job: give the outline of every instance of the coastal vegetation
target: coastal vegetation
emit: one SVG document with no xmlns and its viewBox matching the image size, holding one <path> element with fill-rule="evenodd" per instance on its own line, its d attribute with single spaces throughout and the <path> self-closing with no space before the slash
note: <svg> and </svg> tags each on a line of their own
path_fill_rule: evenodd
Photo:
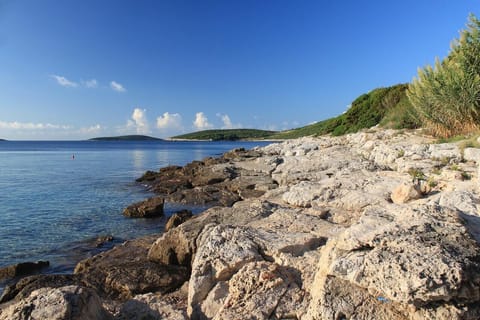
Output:
<svg viewBox="0 0 480 320">
<path fill-rule="evenodd" d="M 252 129 L 225 129 L 223 130 L 206 130 L 172 137 L 172 139 L 176 139 L 181 140 L 181 139 L 190 140 L 210 140 L 214 141 L 225 140 L 233 141 L 238 140 L 248 140 L 263 139 L 267 139 L 277 132 L 271 131 Z"/>
<path fill-rule="evenodd" d="M 375 89 L 367 93 L 363 94 L 353 101 L 350 108 L 341 115 L 309 125 L 302 127 L 278 132 L 250 129 L 208 130 L 172 137 L 172 139 L 201 140 L 237 140 L 260 139 L 292 139 L 307 136 L 317 136 L 327 134 L 331 134 L 335 136 L 356 132 L 362 129 L 371 127 L 377 125 L 388 128 L 402 129 L 403 128 L 418 128 L 420 124 L 413 108 L 406 94 L 408 84 L 400 84 L 389 87 Z"/>
<path fill-rule="evenodd" d="M 375 89 L 367 93 L 363 94 L 353 101 L 349 109 L 339 116 L 318 122 L 314 124 L 292 130 L 284 131 L 272 136 L 272 138 L 285 139 L 297 138 L 304 136 L 317 136 L 327 134 L 331 134 L 335 136 L 356 132 L 362 129 L 380 125 L 384 127 L 397 129 L 406 128 L 417 128 L 420 124 L 416 119 L 414 110 L 406 95 L 408 84 L 400 84 L 389 87 Z"/>
<path fill-rule="evenodd" d="M 314 123 L 303 127 L 277 132 L 262 132 L 259 136 L 253 129 L 242 129 L 251 133 L 247 136 L 236 135 L 235 130 L 209 130 L 175 137 L 173 138 L 215 140 L 260 139 L 291 139 L 307 136 L 316 136 L 328 134 L 335 136 L 351 133 L 378 125 L 385 128 L 402 129 L 424 128 L 427 132 L 440 138 L 451 138 L 459 135 L 464 139 L 480 130 L 480 21 L 472 13 L 468 20 L 467 27 L 460 32 L 460 37 L 453 41 L 450 52 L 444 60 L 436 59 L 434 66 L 429 66 L 419 69 L 417 77 L 409 84 L 400 84 L 388 87 L 378 88 L 361 95 L 353 101 L 349 109 L 339 116 Z"/>
<path fill-rule="evenodd" d="M 453 41 L 450 52 L 444 60 L 436 59 L 434 66 L 427 66 L 418 71 L 418 77 L 410 84 L 407 94 L 424 127 L 432 134 L 441 137 L 451 137 L 457 135 L 466 134 L 477 131 L 480 127 L 480 21 L 472 14 L 469 18 L 466 29 L 461 32 L 459 38 Z"/>
<path fill-rule="evenodd" d="M 90 139 L 88 140 L 95 141 L 158 141 L 163 139 L 161 139 L 144 135 L 126 135 L 122 136 L 102 137 L 98 137 Z"/>
</svg>

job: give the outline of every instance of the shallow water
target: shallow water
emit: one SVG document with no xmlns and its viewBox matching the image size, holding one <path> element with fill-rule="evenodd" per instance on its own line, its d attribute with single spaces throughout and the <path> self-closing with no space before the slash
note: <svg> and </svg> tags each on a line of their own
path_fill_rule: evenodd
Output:
<svg viewBox="0 0 480 320">
<path fill-rule="evenodd" d="M 260 145 L 266 145 L 268 142 L 177 142 L 155 141 L 142 142 L 94 141 L 0 141 L 0 267 L 24 261 L 49 260 L 51 264 L 49 272 L 69 272 L 80 257 L 88 254 L 89 242 L 101 235 L 112 235 L 116 240 L 108 246 L 130 238 L 162 231 L 166 219 L 130 219 L 123 217 L 122 210 L 131 203 L 145 198 L 151 195 L 141 186 L 133 181 L 147 170 L 155 170 L 171 164 L 183 165 L 193 160 L 199 160 L 205 157 L 217 155 L 237 147 L 249 148 Z M 168 203 L 165 208 L 167 216 L 184 207 Z M 193 207 L 194 212 L 199 212 L 205 208 Z"/>
</svg>

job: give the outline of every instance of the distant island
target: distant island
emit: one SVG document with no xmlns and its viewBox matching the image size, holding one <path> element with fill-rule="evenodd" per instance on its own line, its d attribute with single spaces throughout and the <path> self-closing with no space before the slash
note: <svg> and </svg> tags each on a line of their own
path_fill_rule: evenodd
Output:
<svg viewBox="0 0 480 320">
<path fill-rule="evenodd" d="M 93 141 L 161 141 L 162 139 L 144 135 L 126 135 L 124 136 L 103 137 L 98 137 L 90 139 L 88 140 Z"/>
<path fill-rule="evenodd" d="M 225 140 L 229 141 L 244 140 L 248 140 L 267 139 L 274 134 L 278 132 L 274 131 L 270 131 L 254 129 L 220 129 L 216 130 L 207 130 L 171 137 L 172 140 L 205 140 L 218 141 Z"/>
</svg>

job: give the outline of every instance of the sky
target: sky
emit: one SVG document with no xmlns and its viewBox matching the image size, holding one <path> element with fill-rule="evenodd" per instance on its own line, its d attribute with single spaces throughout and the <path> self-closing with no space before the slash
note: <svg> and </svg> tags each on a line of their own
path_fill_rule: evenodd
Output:
<svg viewBox="0 0 480 320">
<path fill-rule="evenodd" d="M 42 0 L 0 0 L 0 138 L 12 140 L 75 140 L 129 134 L 143 134 L 164 138 L 193 131 L 222 128 L 252 128 L 272 130 L 283 130 L 302 126 L 338 115 L 345 111 L 356 97 L 373 89 L 412 81 L 418 69 L 448 55 L 451 43 L 465 26 L 470 12 L 480 18 L 480 2 L 472 0 L 407 0 L 403 1 L 313 0 Z"/>
</svg>

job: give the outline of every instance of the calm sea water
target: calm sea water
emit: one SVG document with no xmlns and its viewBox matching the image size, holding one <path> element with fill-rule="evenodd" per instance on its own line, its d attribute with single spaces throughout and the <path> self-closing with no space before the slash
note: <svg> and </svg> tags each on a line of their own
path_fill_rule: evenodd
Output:
<svg viewBox="0 0 480 320">
<path fill-rule="evenodd" d="M 49 260 L 51 264 L 49 272 L 69 272 L 82 255 L 87 243 L 101 235 L 111 235 L 118 241 L 162 231 L 166 218 L 150 219 L 130 219 L 123 217 L 122 210 L 128 205 L 151 195 L 141 186 L 135 183 L 135 179 L 140 176 L 147 170 L 157 170 L 161 167 L 173 164 L 181 165 L 210 156 L 214 156 L 237 147 L 251 148 L 255 146 L 266 145 L 268 142 L 174 142 L 158 141 L 136 142 L 78 141 L 0 141 L 0 267 L 24 261 Z M 166 214 L 169 215 L 183 207 L 176 205 L 166 204 Z M 198 212 L 204 209 L 198 207 L 193 209 Z"/>
</svg>

